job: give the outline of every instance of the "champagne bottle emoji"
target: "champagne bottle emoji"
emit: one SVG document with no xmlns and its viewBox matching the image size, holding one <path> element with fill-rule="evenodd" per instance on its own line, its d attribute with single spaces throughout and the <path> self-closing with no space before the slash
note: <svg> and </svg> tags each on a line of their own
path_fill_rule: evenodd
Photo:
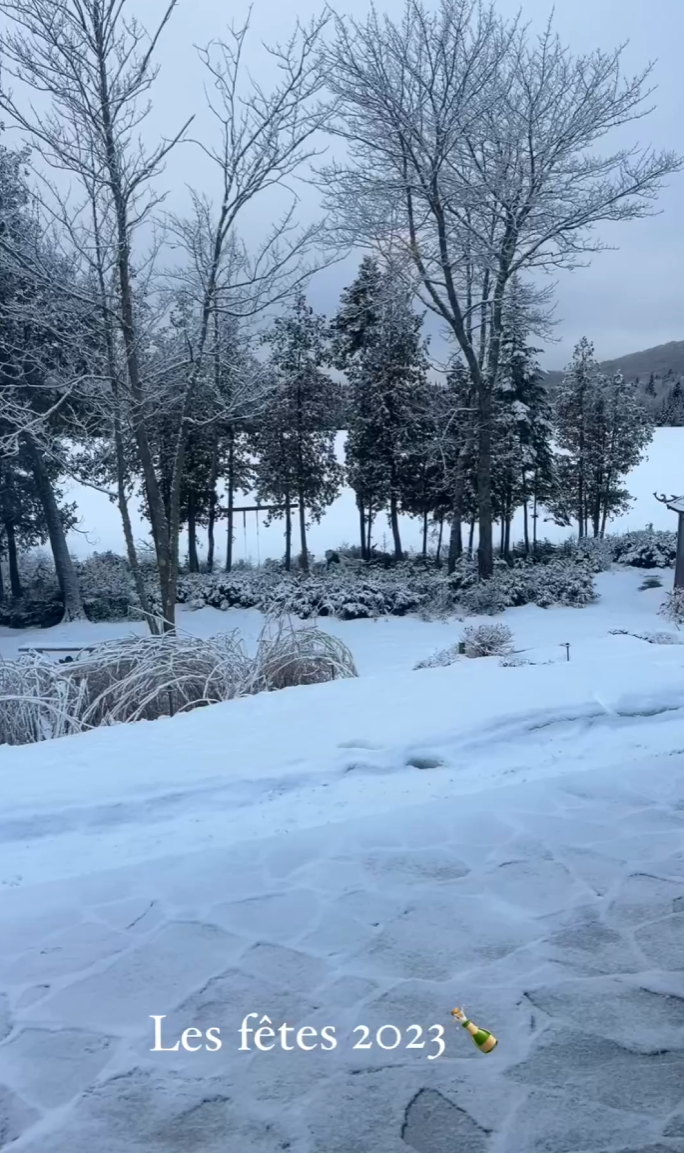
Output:
<svg viewBox="0 0 684 1153">
<path fill-rule="evenodd" d="M 460 1008 L 453 1008 L 452 1014 L 462 1025 L 469 1033 L 476 1046 L 484 1053 L 489 1053 L 494 1049 L 498 1042 L 496 1038 L 489 1031 L 480 1028 L 467 1018 L 465 1012 Z"/>
</svg>

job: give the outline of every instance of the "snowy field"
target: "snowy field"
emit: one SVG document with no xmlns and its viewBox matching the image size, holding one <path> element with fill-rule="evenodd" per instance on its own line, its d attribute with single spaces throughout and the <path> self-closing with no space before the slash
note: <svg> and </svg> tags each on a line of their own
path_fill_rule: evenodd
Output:
<svg viewBox="0 0 684 1153">
<path fill-rule="evenodd" d="M 635 500 L 628 514 L 610 523 L 610 531 L 624 532 L 643 528 L 651 521 L 656 528 L 674 529 L 675 516 L 654 500 L 653 493 L 679 494 L 682 490 L 682 460 L 684 456 L 684 428 L 658 428 L 643 461 L 627 478 L 627 487 Z M 81 518 L 78 531 L 69 535 L 69 546 L 76 555 L 85 556 L 96 550 L 111 550 L 123 554 L 125 550 L 118 510 L 103 493 L 73 484 L 68 489 L 67 498 L 77 502 Z M 310 527 L 309 547 L 318 556 L 345 543 L 357 544 L 358 535 L 358 516 L 352 491 L 345 487 L 319 523 Z M 234 549 L 234 560 L 247 559 L 257 564 L 268 557 L 280 557 L 284 554 L 283 523 L 278 521 L 266 529 L 260 516 L 257 530 L 257 517 L 252 513 L 236 517 Z M 405 549 L 421 549 L 421 528 L 420 521 L 403 515 L 400 519 L 402 540 Z M 373 541 L 376 546 L 391 549 L 391 535 L 385 515 L 375 521 Z M 571 530 L 540 520 L 538 535 L 557 542 L 572 534 Z M 148 541 L 147 528 L 132 501 L 130 508 L 135 538 Z M 225 522 L 218 522 L 216 541 L 218 564 L 225 553 Z M 523 520 L 520 512 L 514 520 L 512 539 L 523 539 Z M 343 462 L 345 434 L 339 433 L 336 445 L 338 459 Z M 253 505 L 256 500 L 255 493 L 251 493 L 236 500 L 237 505 Z M 205 551 L 205 534 L 199 532 L 199 551 L 202 556 Z M 182 548 L 187 551 L 187 541 L 184 537 Z"/>
<path fill-rule="evenodd" d="M 503 669 L 496 658 L 461 661 L 452 668 L 412 671 L 413 663 L 457 639 L 461 625 L 406 619 L 322 623 L 352 647 L 360 678 L 252 697 L 175 717 L 0 752 L 0 1146 L 24 1153 L 398 1153 L 683 1153 L 684 1141 L 684 644 L 657 645 L 609 630 L 663 631 L 657 611 L 664 590 L 639 591 L 643 570 L 599 575 L 600 601 L 586 610 L 518 608 L 503 615 L 532 666 Z M 262 624 L 258 612 L 204 610 L 181 615 L 181 626 L 203 635 L 238 626 L 252 645 Z M 240 1024 L 249 1013 L 249 1025 L 309 1027 L 292 1049 L 241 1049 Z M 171 1050 L 186 1029 L 217 1030 L 223 1048 L 154 1052 L 154 1016 L 162 1017 L 162 1045 Z M 483 1056 L 449 1016 L 458 1004 L 500 1040 L 493 1053 Z M 122 632 L 122 625 L 73 625 L 50 630 L 50 639 L 89 640 Z M 27 636 L 3 631 L 0 652 L 9 657 Z M 335 1028 L 336 1049 L 320 1047 L 325 1026 Z"/>
</svg>

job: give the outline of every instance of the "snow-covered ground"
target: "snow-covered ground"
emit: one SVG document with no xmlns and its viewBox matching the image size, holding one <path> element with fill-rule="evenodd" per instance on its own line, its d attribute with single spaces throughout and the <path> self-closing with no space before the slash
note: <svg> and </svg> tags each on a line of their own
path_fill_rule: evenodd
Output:
<svg viewBox="0 0 684 1153">
<path fill-rule="evenodd" d="M 451 668 L 411 671 L 415 661 L 458 639 L 460 624 L 402 620 L 322 622 L 349 643 L 362 675 L 355 680 L 261 695 L 188 714 L 0 752 L 0 1144 L 20 1153 L 279 1153 L 683 1153 L 684 1141 L 684 645 L 656 645 L 609 630 L 663 631 L 656 612 L 663 590 L 640 591 L 643 571 L 601 574 L 599 603 L 585 610 L 524 608 L 503 615 L 532 665 L 503 669 L 496 659 L 462 660 Z M 183 613 L 183 625 L 203 635 L 239 626 L 251 645 L 262 623 L 258 612 Z M 311 1027 L 290 1050 L 241 1049 L 240 1024 L 252 1012 L 248 1025 Z M 188 1028 L 220 1030 L 221 1050 L 154 1052 L 154 1016 L 162 1017 L 162 1044 L 170 1049 Z M 500 1040 L 492 1054 L 482 1055 L 449 1015 L 460 1004 Z M 51 638 L 93 639 L 122 627 L 74 625 L 51 630 Z M 337 1048 L 319 1047 L 324 1026 L 334 1026 Z M 11 656 L 19 638 L 5 630 L 0 653 Z M 436 1058 L 439 1028 L 446 1050 Z"/>
</svg>

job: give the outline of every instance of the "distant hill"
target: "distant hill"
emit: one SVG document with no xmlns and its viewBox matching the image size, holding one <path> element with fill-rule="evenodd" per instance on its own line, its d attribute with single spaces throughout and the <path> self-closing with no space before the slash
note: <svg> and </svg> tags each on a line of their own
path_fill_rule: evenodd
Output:
<svg viewBox="0 0 684 1153">
<path fill-rule="evenodd" d="M 684 391 L 684 341 L 673 341 L 633 353 L 600 363 L 601 370 L 608 376 L 620 371 L 627 381 L 637 381 L 642 399 L 658 424 L 677 425 L 684 424 L 684 406 L 675 399 L 674 405 L 670 400 L 671 394 L 677 383 Z M 546 381 L 551 395 L 563 379 L 564 371 L 552 370 L 546 373 Z M 676 398 L 680 395 L 677 389 Z"/>
</svg>

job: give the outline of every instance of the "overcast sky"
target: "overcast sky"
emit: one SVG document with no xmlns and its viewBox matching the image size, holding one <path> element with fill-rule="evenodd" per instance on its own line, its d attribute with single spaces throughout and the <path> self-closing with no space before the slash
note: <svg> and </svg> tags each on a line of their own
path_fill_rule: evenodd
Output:
<svg viewBox="0 0 684 1153">
<path fill-rule="evenodd" d="M 660 216 L 607 229 L 603 239 L 619 249 L 594 256 L 591 267 L 559 276 L 557 290 L 557 344 L 546 346 L 545 367 L 563 367 L 576 341 L 584 334 L 594 341 L 599 359 L 610 358 L 672 340 L 684 340 L 684 176 L 672 176 L 659 201 Z M 656 108 L 650 117 L 629 129 L 631 141 L 684 152 L 684 70 L 681 63 L 684 40 L 684 0 L 555 0 L 555 24 L 564 41 L 574 50 L 609 49 L 628 39 L 624 62 L 631 72 L 655 60 Z M 164 37 L 159 56 L 162 69 L 154 93 L 154 109 L 147 131 L 172 131 L 192 112 L 198 113 L 196 132 L 203 134 L 212 130 L 203 110 L 202 71 L 192 46 L 222 34 L 228 21 L 242 22 L 248 6 L 220 0 L 182 0 Z M 252 12 L 252 34 L 246 60 L 264 86 L 273 70 L 260 48 L 260 40 L 285 39 L 293 26 L 296 10 L 278 0 L 255 0 Z M 186 145 L 170 160 L 165 182 L 175 188 L 169 205 L 182 211 L 187 181 L 214 194 L 213 172 L 197 151 Z M 354 276 L 354 263 L 329 268 L 313 280 L 309 300 L 317 310 L 330 314 L 335 310 L 340 290 Z M 553 7 L 549 0 L 497 0 L 501 13 L 512 17 L 520 8 L 531 27 L 542 29 Z M 149 28 L 166 0 L 131 0 L 131 7 Z M 321 0 L 297 0 L 296 13 L 304 22 L 321 10 Z M 338 12 L 361 15 L 369 8 L 365 0 L 339 0 Z M 302 216 L 316 214 L 317 202 L 313 189 L 302 188 Z M 399 15 L 401 0 L 377 0 L 377 7 Z"/>
</svg>

